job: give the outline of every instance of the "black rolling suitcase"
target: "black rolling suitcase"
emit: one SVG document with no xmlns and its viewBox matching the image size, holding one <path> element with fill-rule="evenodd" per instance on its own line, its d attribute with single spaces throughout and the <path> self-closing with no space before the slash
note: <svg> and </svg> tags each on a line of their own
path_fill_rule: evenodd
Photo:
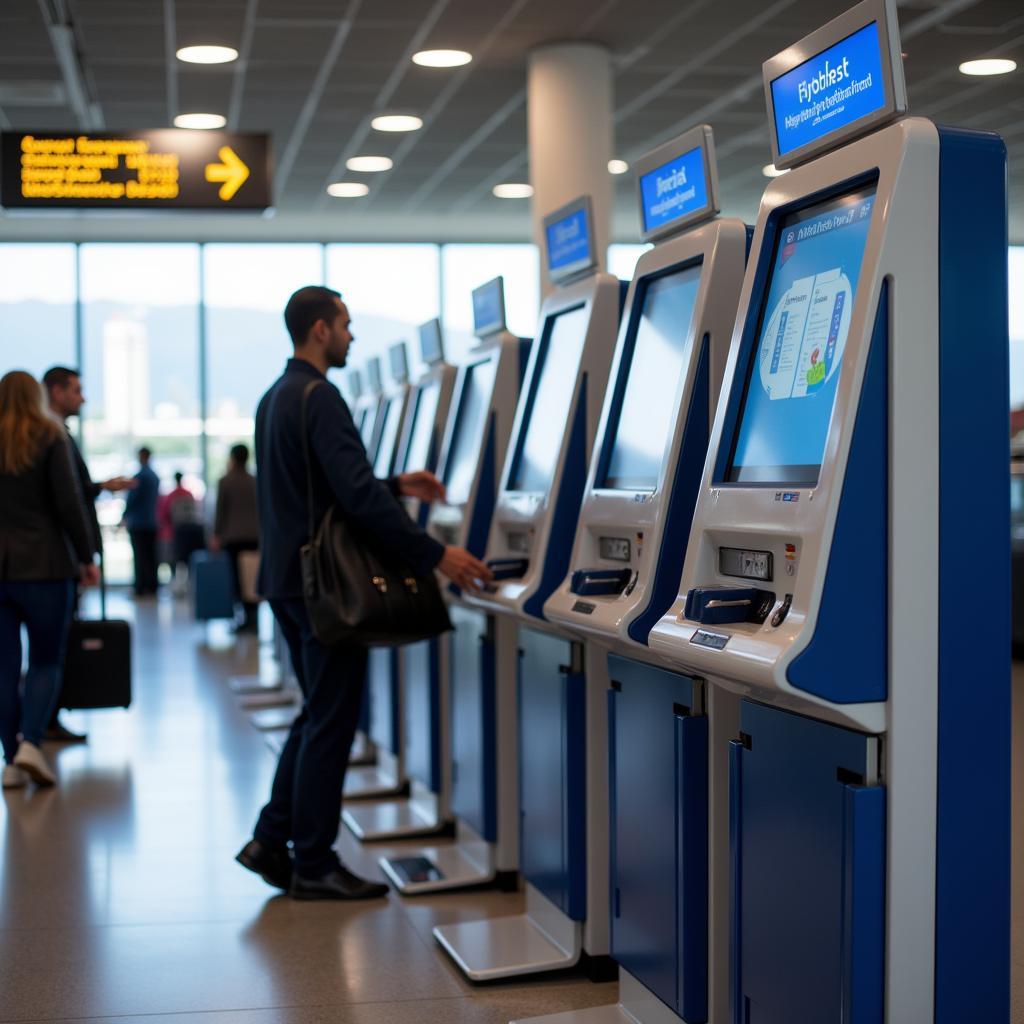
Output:
<svg viewBox="0 0 1024 1024">
<path fill-rule="evenodd" d="M 127 708 L 131 702 L 132 685 L 130 624 L 126 621 L 107 619 L 105 583 L 101 572 L 100 593 L 101 615 L 99 620 L 73 619 L 69 632 L 59 707 L 73 710 L 80 709 Z"/>
</svg>

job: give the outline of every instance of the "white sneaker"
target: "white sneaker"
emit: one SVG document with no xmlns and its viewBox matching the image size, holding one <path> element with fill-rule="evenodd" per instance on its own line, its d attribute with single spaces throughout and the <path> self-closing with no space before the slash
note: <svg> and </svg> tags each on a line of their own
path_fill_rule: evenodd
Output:
<svg viewBox="0 0 1024 1024">
<path fill-rule="evenodd" d="M 14 765 L 22 769 L 39 785 L 48 786 L 56 784 L 57 778 L 40 749 L 35 745 L 26 741 L 22 741 L 19 746 L 14 759 Z"/>
<path fill-rule="evenodd" d="M 29 778 L 28 774 L 21 768 L 13 764 L 7 764 L 3 766 L 2 779 L 2 789 L 12 789 L 25 787 L 28 784 Z"/>
</svg>

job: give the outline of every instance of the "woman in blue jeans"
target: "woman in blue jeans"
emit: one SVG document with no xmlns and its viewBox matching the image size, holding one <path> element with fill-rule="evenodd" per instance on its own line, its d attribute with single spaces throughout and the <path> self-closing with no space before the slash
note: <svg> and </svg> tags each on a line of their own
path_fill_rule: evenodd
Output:
<svg viewBox="0 0 1024 1024">
<path fill-rule="evenodd" d="M 98 579 L 93 537 L 65 430 L 47 411 L 42 386 L 28 373 L 13 370 L 0 379 L 0 733 L 5 761 L 2 777 L 3 788 L 23 787 L 30 779 L 43 786 L 57 781 L 39 746 L 59 696 L 64 655 L 76 582 L 92 586 Z M 23 691 L 19 694 L 22 659 L 21 629 L 24 625 L 28 640 L 28 665 Z"/>
</svg>

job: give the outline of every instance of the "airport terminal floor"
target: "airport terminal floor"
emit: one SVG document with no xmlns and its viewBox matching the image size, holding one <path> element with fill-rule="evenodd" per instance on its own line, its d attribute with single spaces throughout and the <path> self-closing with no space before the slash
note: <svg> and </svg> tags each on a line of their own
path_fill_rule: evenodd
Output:
<svg viewBox="0 0 1024 1024">
<path fill-rule="evenodd" d="M 89 730 L 87 746 L 47 747 L 57 765 L 61 784 L 51 789 L 5 791 L 0 816 L 0 1021 L 119 1021 L 128 1024 L 318 1024 L 487 1024 L 614 1001 L 615 984 L 595 984 L 579 975 L 480 987 L 465 980 L 431 937 L 432 926 L 464 918 L 520 912 L 522 896 L 490 892 L 389 899 L 362 904 L 300 903 L 278 894 L 233 861 L 268 790 L 275 758 L 227 688 L 229 676 L 258 670 L 259 644 L 251 637 L 234 638 L 222 624 L 196 625 L 187 604 L 166 598 L 138 605 L 114 595 L 110 613 L 133 620 L 137 691 L 132 710 L 82 713 L 66 719 Z M 350 866 L 376 878 L 376 857 L 393 849 L 377 844 L 366 852 L 342 829 L 341 853 Z"/>
</svg>

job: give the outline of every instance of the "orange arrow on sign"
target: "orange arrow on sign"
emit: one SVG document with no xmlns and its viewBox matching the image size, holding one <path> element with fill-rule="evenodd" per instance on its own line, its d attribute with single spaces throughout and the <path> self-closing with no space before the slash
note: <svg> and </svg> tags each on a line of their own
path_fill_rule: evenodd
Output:
<svg viewBox="0 0 1024 1024">
<path fill-rule="evenodd" d="M 229 146 L 222 146 L 217 153 L 221 163 L 211 163 L 205 166 L 205 179 L 213 183 L 222 182 L 218 197 L 225 202 L 230 201 L 249 177 L 250 172 L 248 167 Z"/>
</svg>

